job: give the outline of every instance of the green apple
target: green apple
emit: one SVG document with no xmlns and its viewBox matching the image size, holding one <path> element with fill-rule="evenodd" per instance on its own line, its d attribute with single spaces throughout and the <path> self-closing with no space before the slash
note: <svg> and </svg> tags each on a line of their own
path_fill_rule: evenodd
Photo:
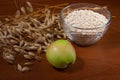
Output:
<svg viewBox="0 0 120 80">
<path fill-rule="evenodd" d="M 61 40 L 58 40 L 54 42 L 47 48 L 46 55 L 48 62 L 52 65 L 57 68 L 65 68 L 69 66 L 67 65 L 73 64 L 75 62 L 76 58 L 76 53 L 74 48 L 70 42 L 69 41 L 60 39 Z"/>
</svg>

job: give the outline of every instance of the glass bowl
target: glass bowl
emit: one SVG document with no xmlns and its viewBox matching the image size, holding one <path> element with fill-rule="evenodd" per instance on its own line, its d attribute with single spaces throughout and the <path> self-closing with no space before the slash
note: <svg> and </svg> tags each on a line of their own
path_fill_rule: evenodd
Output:
<svg viewBox="0 0 120 80">
<path fill-rule="evenodd" d="M 106 9 L 98 5 L 89 3 L 75 3 L 77 4 L 73 4 L 66 7 L 61 10 L 60 15 L 60 19 L 62 27 L 63 27 L 64 31 L 69 39 L 79 45 L 83 46 L 87 46 L 95 43 L 100 40 L 108 28 L 109 23 L 110 25 L 111 19 L 111 13 Z M 102 26 L 103 27 L 91 28 L 77 28 L 80 26 L 74 26 L 66 24 L 64 18 L 71 12 L 75 10 L 91 10 L 95 12 L 99 13 L 105 16 L 108 20 L 109 21 Z M 74 30 L 73 32 L 73 29 L 79 30 L 79 32 L 78 32 Z"/>
</svg>

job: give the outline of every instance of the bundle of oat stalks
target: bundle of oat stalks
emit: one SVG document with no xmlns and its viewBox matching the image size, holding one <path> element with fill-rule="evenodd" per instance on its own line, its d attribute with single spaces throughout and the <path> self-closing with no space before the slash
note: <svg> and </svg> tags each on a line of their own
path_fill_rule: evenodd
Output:
<svg viewBox="0 0 120 80">
<path fill-rule="evenodd" d="M 16 14 L 15 16 L 10 18 L 6 18 L 6 22 L 2 23 L 1 21 L 0 30 L 0 44 L 3 49 L 3 58 L 8 62 L 12 64 L 17 64 L 17 69 L 22 72 L 29 71 L 30 69 L 31 68 L 24 66 L 23 68 L 22 65 L 28 65 L 33 64 L 29 61 L 30 62 L 25 62 L 22 64 L 21 65 L 17 62 L 17 58 L 19 58 L 19 56 L 23 56 L 25 59 L 30 60 L 36 60 L 40 61 L 41 59 L 40 54 L 45 52 L 47 47 L 50 44 L 55 40 L 61 38 L 67 39 L 66 38 L 65 32 L 64 34 L 62 27 L 61 29 L 59 18 L 59 14 L 55 12 L 56 7 L 58 9 L 59 9 L 66 4 L 54 6 L 49 6 L 42 9 L 39 9 L 35 11 L 33 11 L 33 8 L 30 2 L 27 2 L 27 3 L 26 7 L 21 7 L 21 10 L 17 10 Z"/>
</svg>

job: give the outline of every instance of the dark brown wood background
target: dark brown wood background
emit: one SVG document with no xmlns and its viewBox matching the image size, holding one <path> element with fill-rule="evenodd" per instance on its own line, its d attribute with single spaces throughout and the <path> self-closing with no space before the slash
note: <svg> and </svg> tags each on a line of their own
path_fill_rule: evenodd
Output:
<svg viewBox="0 0 120 80">
<path fill-rule="evenodd" d="M 42 62 L 38 63 L 37 61 L 36 64 L 32 66 L 32 71 L 28 73 L 21 73 L 15 70 L 15 66 L 14 66 L 7 64 L 0 56 L 0 80 L 120 80 L 120 4 L 119 0 L 28 0 L 34 3 L 43 4 L 54 5 L 64 3 L 71 3 L 69 4 L 80 2 L 94 3 L 99 5 L 103 6 L 107 5 L 113 16 L 117 16 L 114 18 L 113 18 L 111 23 L 107 32 L 101 40 L 95 44 L 91 46 L 87 47 L 81 47 L 74 44 L 77 54 L 77 59 L 75 64 L 64 70 L 59 70 L 55 69 L 48 63 L 46 59 L 45 54 L 42 55 Z M 9 15 L 13 15 L 17 9 L 15 5 L 14 0 L 0 0 L 0 16 Z M 23 3 L 26 1 L 24 0 L 18 0 L 18 3 Z M 39 7 L 38 5 L 37 7 Z"/>
</svg>

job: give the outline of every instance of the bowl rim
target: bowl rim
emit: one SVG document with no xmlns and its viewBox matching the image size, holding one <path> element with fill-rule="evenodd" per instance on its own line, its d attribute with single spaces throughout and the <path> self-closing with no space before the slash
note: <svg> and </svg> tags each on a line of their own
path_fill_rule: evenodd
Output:
<svg viewBox="0 0 120 80">
<path fill-rule="evenodd" d="M 68 8 L 72 6 L 84 4 L 88 4 L 100 7 L 100 8 L 105 10 L 109 15 L 109 18 L 107 22 L 105 22 L 107 23 L 102 26 L 104 27 L 91 28 L 80 28 L 72 26 L 73 27 L 79 29 L 88 30 L 102 28 L 107 27 L 104 25 L 109 25 L 112 19 L 112 15 L 110 11 L 108 9 L 104 8 L 101 6 L 96 4 L 90 3 L 73 3 L 75 4 L 71 4 L 63 8 L 60 12 L 59 17 L 61 22 L 65 22 L 63 17 L 62 16 L 63 11 Z M 63 23 L 66 25 L 68 24 Z M 69 26 L 71 26 L 70 24 Z"/>
</svg>

